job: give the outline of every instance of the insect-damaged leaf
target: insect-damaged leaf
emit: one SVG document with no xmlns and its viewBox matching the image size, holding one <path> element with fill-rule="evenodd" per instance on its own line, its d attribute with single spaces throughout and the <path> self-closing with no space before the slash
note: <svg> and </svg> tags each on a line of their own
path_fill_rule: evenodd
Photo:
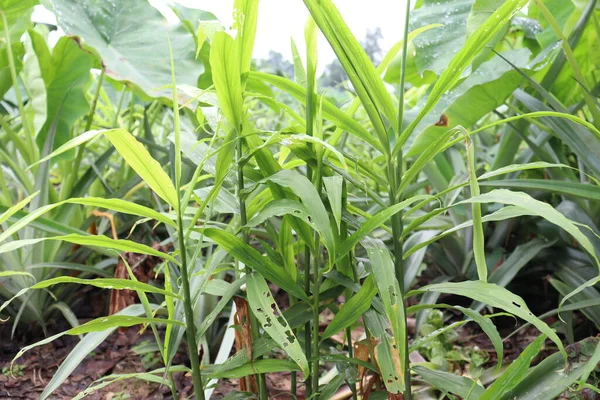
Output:
<svg viewBox="0 0 600 400">
<path fill-rule="evenodd" d="M 287 321 L 283 316 L 273 298 L 269 288 L 265 280 L 260 273 L 255 272 L 247 276 L 247 293 L 250 307 L 263 328 L 277 343 L 301 368 L 305 376 L 310 376 L 308 362 L 297 339 L 292 331 L 290 326 Z"/>
</svg>

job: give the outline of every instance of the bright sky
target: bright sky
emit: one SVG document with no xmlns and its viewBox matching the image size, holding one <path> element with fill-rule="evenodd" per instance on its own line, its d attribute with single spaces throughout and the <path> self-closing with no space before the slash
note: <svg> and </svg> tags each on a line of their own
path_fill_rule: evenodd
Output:
<svg viewBox="0 0 600 400">
<path fill-rule="evenodd" d="M 290 38 L 293 37 L 300 53 L 304 55 L 304 27 L 308 13 L 302 0 L 260 0 L 259 7 L 259 18 L 254 51 L 254 58 L 266 58 L 270 50 L 275 50 L 283 54 L 286 59 L 291 60 Z M 385 52 L 395 44 L 402 37 L 405 2 L 397 0 L 334 0 L 335 4 L 339 9 L 347 24 L 359 40 L 363 39 L 368 29 L 381 28 L 383 37 L 380 43 Z M 233 0 L 176 0 L 181 4 L 211 12 L 227 27 L 231 26 L 232 20 Z M 320 69 L 334 58 L 334 54 L 326 40 L 321 36 L 319 44 L 319 63 Z M 54 17 L 39 5 L 34 15 L 35 20 L 51 21 Z M 161 4 L 169 0 L 149 0 L 166 14 Z"/>
</svg>

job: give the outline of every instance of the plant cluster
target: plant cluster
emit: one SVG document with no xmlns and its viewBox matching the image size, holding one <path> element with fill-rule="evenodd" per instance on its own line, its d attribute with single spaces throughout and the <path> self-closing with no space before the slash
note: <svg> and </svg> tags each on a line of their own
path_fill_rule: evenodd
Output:
<svg viewBox="0 0 600 400">
<path fill-rule="evenodd" d="M 31 325 L 50 335 L 54 321 L 64 318 L 72 328 L 25 347 L 15 357 L 67 334 L 82 338 L 62 363 L 40 397 L 48 398 L 92 351 L 118 328 L 140 325 L 152 331 L 155 342 L 137 346 L 148 372 L 104 376 L 76 397 L 83 398 L 118 380 L 138 379 L 167 385 L 178 399 L 173 373 L 191 373 L 196 400 L 209 398 L 221 379 L 240 379 L 240 390 L 227 398 L 268 398 L 266 374 L 290 372 L 292 397 L 330 400 L 344 387 L 353 399 L 412 399 L 444 396 L 451 399 L 551 399 L 565 392 L 598 391 L 600 307 L 600 108 L 599 104 L 600 10 L 596 0 L 418 0 L 413 10 L 407 0 L 404 37 L 384 55 L 373 40 L 365 43 L 377 53 L 377 66 L 351 32 L 332 0 L 303 0 L 310 15 L 305 28 L 305 55 L 292 40 L 293 72 L 278 58 L 274 73 L 263 72 L 251 63 L 258 18 L 258 0 L 234 0 L 234 27 L 225 27 L 209 12 L 172 6 L 179 23 L 171 25 L 145 0 L 46 0 L 65 36 L 58 36 L 54 27 L 30 22 L 35 0 L 0 0 L 0 290 L 2 323 L 14 332 Z M 531 324 L 540 335 L 510 363 L 504 363 L 504 343 L 496 322 L 508 316 L 522 322 L 508 337 Z M 326 90 L 319 86 L 317 38 L 321 33 L 335 52 L 344 91 Z M 77 310 L 86 293 L 72 288 L 112 291 L 110 315 L 79 324 Z M 456 346 L 457 335 L 469 323 L 488 336 L 493 352 Z M 174 365 L 174 356 L 185 344 L 189 357 L 188 365 Z M 558 351 L 532 367 L 544 346 Z M 534 292 L 548 281 L 555 297 Z"/>
</svg>

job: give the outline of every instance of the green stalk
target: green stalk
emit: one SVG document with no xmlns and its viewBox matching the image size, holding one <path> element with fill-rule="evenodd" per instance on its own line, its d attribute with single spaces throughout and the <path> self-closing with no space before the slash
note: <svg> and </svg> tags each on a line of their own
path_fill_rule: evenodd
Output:
<svg viewBox="0 0 600 400">
<path fill-rule="evenodd" d="M 76 180 L 87 142 L 85 142 L 78 147 L 74 163 L 73 163 L 71 172 L 65 186 L 61 189 L 63 196 L 60 197 L 65 200 L 67 197 L 71 197 L 72 188 Z M 90 131 L 92 125 L 100 94 L 105 73 L 102 68 L 94 95 L 91 108 L 89 112 L 84 132 Z"/>
<path fill-rule="evenodd" d="M 535 2 L 544 16 L 547 20 L 555 34 L 561 42 L 562 47 L 566 57 L 573 70 L 575 77 L 581 85 L 588 87 L 585 77 L 578 64 L 575 56 L 567 38 L 562 31 L 558 23 L 552 14 L 543 2 L 539 0 L 535 0 Z M 600 130 L 600 110 L 596 106 L 593 98 L 586 89 L 583 93 L 585 101 L 592 115 L 594 122 L 594 126 Z"/>
<path fill-rule="evenodd" d="M 312 393 L 318 393 L 318 374 L 320 361 L 319 358 L 319 344 L 320 340 L 319 321 L 320 309 L 319 305 L 320 301 L 320 276 L 319 271 L 320 241 L 319 234 L 315 231 L 314 239 L 315 247 L 315 251 L 313 255 L 313 297 L 314 301 L 313 306 L 313 317 L 312 350 L 313 358 L 312 373 Z M 321 194 L 321 176 L 322 158 L 318 157 L 318 167 L 313 177 L 315 179 L 314 183 L 318 193 Z M 320 154 L 321 150 L 316 152 Z"/>
<path fill-rule="evenodd" d="M 244 180 L 243 165 L 241 161 L 243 157 L 243 139 L 242 137 L 243 127 L 240 126 L 238 130 L 237 153 L 237 172 L 238 180 L 237 184 L 238 188 L 237 192 L 240 209 L 240 217 L 241 227 L 240 231 L 241 237 L 244 243 L 248 244 L 248 236 L 245 227 L 247 224 L 247 216 L 245 200 L 243 195 L 244 185 Z M 265 378 L 264 374 L 257 374 L 259 394 L 259 399 L 263 400 L 267 400 L 267 391 Z M 258 322 L 254 314 L 250 312 L 250 323 L 253 340 L 257 340 L 259 336 L 258 326 Z M 246 265 L 245 268 L 245 272 L 248 276 L 253 271 Z"/>
<path fill-rule="evenodd" d="M 29 130 L 29 126 L 25 118 L 25 114 L 20 89 L 18 83 L 18 77 L 16 71 L 16 66 L 12 49 L 9 30 L 8 29 L 8 22 L 5 13 L 0 9 L 0 15 L 2 19 L 4 27 L 4 32 L 7 48 L 7 53 L 12 82 L 18 107 L 22 125 L 25 133 L 28 144 L 28 153 L 22 155 L 27 158 L 28 164 L 32 164 L 39 157 L 38 148 L 35 142 L 33 135 Z"/>
<path fill-rule="evenodd" d="M 186 336 L 188 347 L 188 352 L 192 369 L 192 377 L 195 396 L 197 400 L 205 400 L 201 374 L 198 347 L 196 341 L 196 330 L 192 304 L 193 300 L 190 290 L 184 227 L 182 217 L 182 206 L 180 197 L 181 185 L 181 154 L 180 131 L 180 123 L 179 108 L 177 100 L 174 59 L 173 61 L 170 38 L 168 40 L 170 56 L 173 94 L 174 130 L 175 164 L 175 184 L 177 195 L 177 233 L 179 245 L 181 268 L 182 286 L 184 298 L 184 309 L 186 328 Z"/>
<path fill-rule="evenodd" d="M 394 256 L 394 264 L 396 276 L 401 293 L 405 294 L 404 275 L 403 252 L 403 241 L 401 236 L 403 231 L 402 213 L 399 212 L 392 217 L 392 229 Z M 406 69 L 406 63 L 410 14 L 410 1 L 406 0 L 402 55 L 400 76 L 399 91 L 398 126 L 398 132 L 402 132 L 402 128 L 404 116 L 404 104 Z M 394 160 L 388 159 L 387 171 L 390 188 L 389 192 L 390 206 L 402 200 L 402 193 L 398 193 L 398 188 L 400 184 L 403 170 L 402 149 L 400 149 Z M 409 352 L 408 343 L 407 339 L 401 345 L 403 349 L 398 349 L 401 357 L 403 361 L 405 386 L 405 391 L 404 395 L 406 400 L 412 400 Z M 407 327 L 406 312 L 406 304 L 404 300 L 402 302 L 403 314 L 405 319 L 404 326 Z"/>
<path fill-rule="evenodd" d="M 309 245 L 307 244 L 304 251 L 304 285 L 306 294 L 310 297 L 310 277 L 311 255 L 311 251 Z M 304 349 L 307 359 L 310 360 L 312 355 L 311 338 L 311 322 L 307 321 L 305 324 L 304 333 Z M 306 388 L 305 387 L 306 398 L 309 398 L 312 394 L 312 381 L 314 378 L 314 373 L 311 373 L 310 377 L 306 378 L 305 384 Z M 311 168 L 307 166 L 307 177 L 310 177 L 312 174 Z"/>
</svg>

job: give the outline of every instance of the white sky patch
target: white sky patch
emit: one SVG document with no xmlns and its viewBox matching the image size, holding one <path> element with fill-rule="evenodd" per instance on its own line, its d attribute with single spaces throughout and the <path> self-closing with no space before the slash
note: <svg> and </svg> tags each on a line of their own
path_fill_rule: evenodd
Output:
<svg viewBox="0 0 600 400">
<path fill-rule="evenodd" d="M 303 59 L 305 58 L 304 27 L 308 16 L 308 12 L 302 0 L 260 0 L 259 7 L 259 17 L 253 57 L 258 58 L 266 58 L 271 50 L 279 52 L 288 60 L 292 60 L 290 40 L 293 38 Z M 397 0 L 333 0 L 353 33 L 359 40 L 363 39 L 369 29 L 381 28 L 383 39 L 379 42 L 385 54 L 402 37 L 406 2 Z M 181 4 L 191 8 L 197 8 L 212 12 L 227 28 L 232 25 L 233 0 L 176 0 Z M 321 34 L 318 45 L 319 49 L 319 71 L 335 58 L 335 53 Z M 34 21 L 56 23 L 54 15 L 41 6 L 36 6 L 33 17 Z M 168 4 L 168 0 L 148 0 L 156 7 L 170 20 L 176 18 L 163 4 Z"/>
</svg>

